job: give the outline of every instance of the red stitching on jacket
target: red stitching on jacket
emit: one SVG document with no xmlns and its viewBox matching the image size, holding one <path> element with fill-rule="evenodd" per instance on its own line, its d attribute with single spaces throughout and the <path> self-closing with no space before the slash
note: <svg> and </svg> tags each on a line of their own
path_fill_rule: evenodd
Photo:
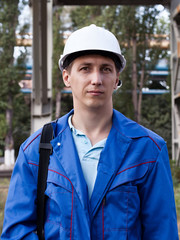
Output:
<svg viewBox="0 0 180 240">
<path fill-rule="evenodd" d="M 71 219 L 70 234 L 70 240 L 72 239 L 72 228 L 73 214 L 73 202 L 74 192 L 74 188 L 72 183 L 67 177 L 56 171 L 51 169 L 47 169 L 50 171 L 58 174 L 65 178 L 70 182 L 72 189 L 72 202 L 71 215 Z M 30 162 L 28 162 L 28 164 L 35 165 L 35 166 L 39 166 L 40 165 Z"/>
<path fill-rule="evenodd" d="M 28 148 L 31 143 L 39 136 L 42 134 L 40 132 L 35 138 L 31 140 L 31 142 L 22 150 L 24 151 Z"/>
<path fill-rule="evenodd" d="M 158 144 L 153 138 L 148 135 L 147 136 L 147 132 L 138 124 L 141 128 L 146 134 L 147 137 L 148 137 L 155 143 L 159 150 L 161 150 L 161 148 Z M 127 137 L 127 136 L 120 131 L 118 130 L 120 129 L 118 129 L 113 125 L 114 128 L 123 135 Z M 127 138 L 132 138 L 130 137 L 129 137 Z"/>
<path fill-rule="evenodd" d="M 29 162 L 27 163 L 38 167 L 39 167 L 39 165 L 35 163 Z"/>
<path fill-rule="evenodd" d="M 161 149 L 160 147 L 155 140 L 149 136 L 148 136 L 156 145 L 159 149 L 160 151 Z"/>
<path fill-rule="evenodd" d="M 73 202 L 74 192 L 74 188 L 72 183 L 67 177 L 56 171 L 51 169 L 48 169 L 48 170 L 58 174 L 66 178 L 70 183 L 72 187 L 72 202 L 71 215 L 71 219 L 70 234 L 70 240 L 72 239 L 72 226 L 73 212 Z"/>
<path fill-rule="evenodd" d="M 145 164 L 157 162 L 155 160 L 154 161 L 150 161 L 138 164 L 125 169 L 117 173 L 117 175 L 118 175 L 123 172 L 130 169 L 140 166 Z"/>
</svg>

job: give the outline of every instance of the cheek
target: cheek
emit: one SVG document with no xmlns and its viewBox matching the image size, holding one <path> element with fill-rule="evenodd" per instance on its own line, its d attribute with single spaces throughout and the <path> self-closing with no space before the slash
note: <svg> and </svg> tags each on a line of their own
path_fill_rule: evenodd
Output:
<svg viewBox="0 0 180 240">
<path fill-rule="evenodd" d="M 111 89 L 112 91 L 117 88 L 117 86 L 118 82 L 116 80 L 112 79 L 111 81 L 111 85 L 110 82 L 108 87 L 110 91 Z"/>
<path fill-rule="evenodd" d="M 82 81 L 71 81 L 70 86 L 73 93 L 80 96 L 84 90 L 85 87 Z"/>
</svg>

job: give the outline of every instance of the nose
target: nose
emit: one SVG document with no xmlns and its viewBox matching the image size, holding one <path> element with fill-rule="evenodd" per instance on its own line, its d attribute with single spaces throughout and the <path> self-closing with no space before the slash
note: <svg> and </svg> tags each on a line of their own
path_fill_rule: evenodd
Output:
<svg viewBox="0 0 180 240">
<path fill-rule="evenodd" d="M 97 70 L 93 71 L 93 72 L 91 76 L 91 84 L 94 85 L 101 85 L 102 83 L 102 77 L 101 73 Z"/>
</svg>

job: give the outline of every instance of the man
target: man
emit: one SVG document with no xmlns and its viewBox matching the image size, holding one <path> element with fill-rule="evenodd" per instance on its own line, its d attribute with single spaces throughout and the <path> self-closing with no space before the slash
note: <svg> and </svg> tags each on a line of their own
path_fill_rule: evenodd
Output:
<svg viewBox="0 0 180 240">
<path fill-rule="evenodd" d="M 112 94 L 118 85 L 120 73 L 125 66 L 125 60 L 121 53 L 118 42 L 112 33 L 94 25 L 90 25 L 73 33 L 66 42 L 64 52 L 59 61 L 59 65 L 62 72 L 65 85 L 72 88 L 74 109 L 55 123 L 52 123 L 54 130 L 54 138 L 51 142 L 53 149 L 48 169 L 47 184 L 45 193 L 46 197 L 45 218 L 44 223 L 45 239 L 110 240 L 161 240 L 178 240 L 177 223 L 172 181 L 166 144 L 162 138 L 149 130 L 128 119 L 120 113 L 113 109 Z M 39 156 L 38 151 L 41 129 L 22 144 L 12 177 L 5 210 L 5 217 L 2 239 L 38 239 L 36 233 L 36 203 L 38 166 Z"/>
</svg>

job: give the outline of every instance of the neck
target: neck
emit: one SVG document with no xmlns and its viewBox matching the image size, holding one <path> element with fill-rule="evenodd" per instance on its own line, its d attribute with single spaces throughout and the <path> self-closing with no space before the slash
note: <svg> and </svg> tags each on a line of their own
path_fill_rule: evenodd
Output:
<svg viewBox="0 0 180 240">
<path fill-rule="evenodd" d="M 105 138 L 107 138 L 111 128 L 112 124 L 112 118 L 113 110 L 111 107 L 111 110 L 99 109 L 97 110 L 94 109 L 86 111 L 79 111 L 79 109 L 74 109 L 74 114 L 72 118 L 72 122 L 75 128 L 78 129 L 84 133 L 90 140 L 92 144 L 93 145 L 102 140 Z"/>
</svg>

